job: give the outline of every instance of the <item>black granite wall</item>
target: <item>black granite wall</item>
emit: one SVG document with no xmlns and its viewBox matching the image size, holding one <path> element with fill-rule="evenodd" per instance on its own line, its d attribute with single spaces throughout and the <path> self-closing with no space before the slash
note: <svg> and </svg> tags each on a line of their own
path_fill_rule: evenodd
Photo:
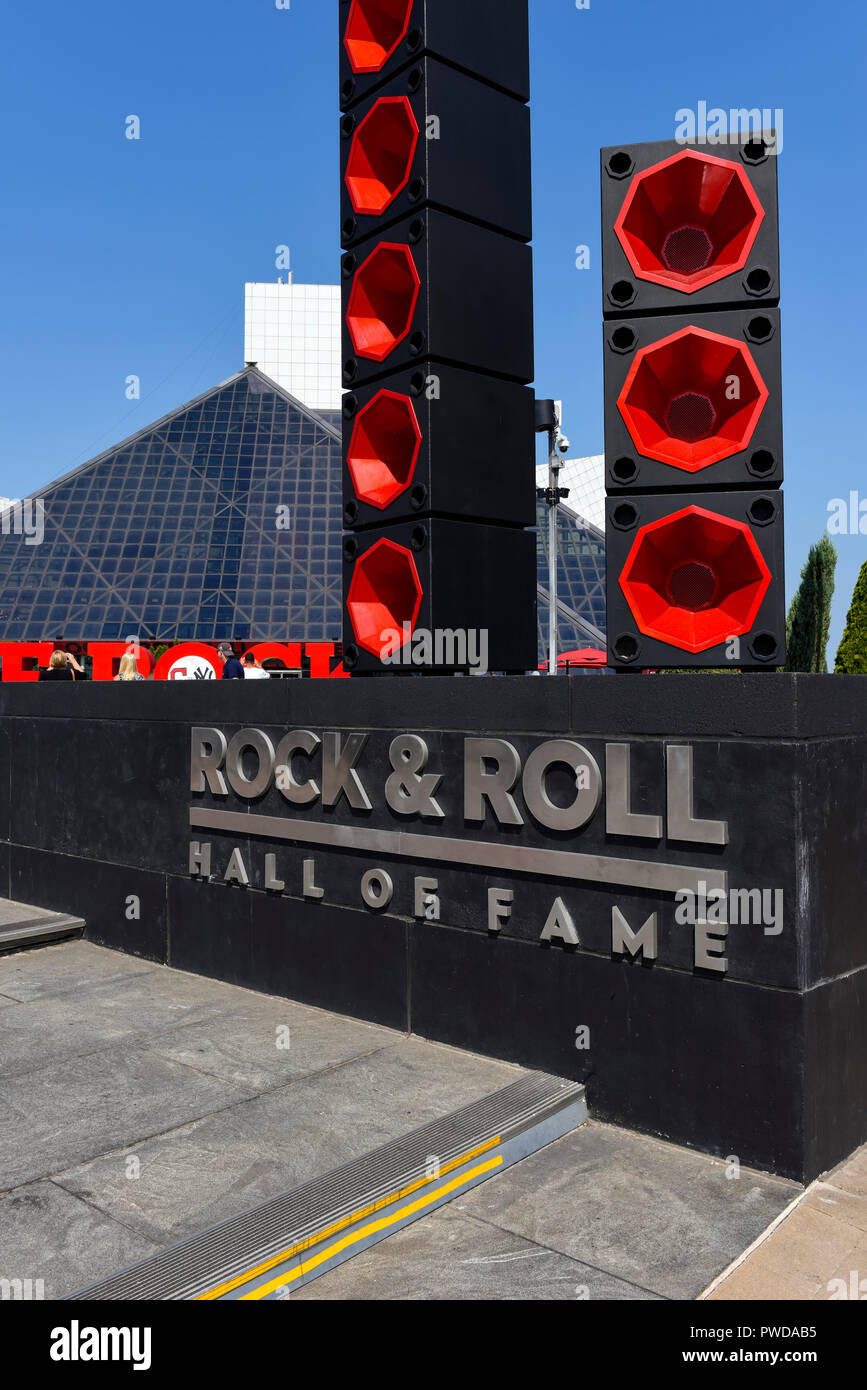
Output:
<svg viewBox="0 0 867 1390">
<path fill-rule="evenodd" d="M 802 1180 L 815 1177 L 867 1138 L 867 688 L 857 677 L 723 676 L 608 677 L 584 672 L 571 678 L 371 680 L 295 683 L 0 685 L 0 894 L 83 915 L 90 939 L 106 946 L 585 1081 L 593 1114 Z M 631 746 L 633 811 L 666 815 L 666 746 L 692 746 L 695 816 L 728 822 L 729 844 L 697 846 L 668 838 L 655 842 L 607 833 L 605 799 L 584 829 L 566 834 L 538 825 L 517 791 L 524 827 L 465 823 L 462 793 L 464 738 L 508 739 L 523 760 L 542 742 L 565 737 L 582 743 L 604 771 L 606 743 Z M 474 864 L 462 867 L 379 850 L 304 846 L 265 832 L 190 829 L 190 808 L 416 834 L 509 846 L 726 871 L 731 886 L 782 892 L 782 930 L 730 925 L 725 946 L 727 973 L 695 967 L 693 928 L 676 922 L 673 893 Z M 275 785 L 253 801 L 190 792 L 191 729 L 263 730 L 275 745 L 288 730 L 369 734 L 360 769 L 372 809 L 290 807 Z M 391 740 L 405 730 L 424 737 L 443 818 L 400 815 L 384 798 Z M 655 911 L 660 949 L 655 962 L 612 953 L 611 912 L 616 905 L 635 931 Z M 376 866 L 392 875 L 395 896 L 384 911 L 366 907 L 359 892 L 363 873 Z M 540 941 L 541 931 L 558 896 L 572 915 L 579 944 Z M 415 876 L 437 879 L 440 921 L 415 919 Z M 490 888 L 513 890 L 512 912 L 496 934 L 487 929 Z M 210 882 L 190 874 L 192 840 L 213 846 Z M 560 765 L 546 782 L 553 804 L 567 806 L 576 791 Z M 250 885 L 227 884 L 223 877 L 233 849 L 240 849 Z M 302 897 L 303 861 L 314 858 L 321 900 Z M 267 854 L 274 854 L 284 892 L 266 891 Z"/>
</svg>

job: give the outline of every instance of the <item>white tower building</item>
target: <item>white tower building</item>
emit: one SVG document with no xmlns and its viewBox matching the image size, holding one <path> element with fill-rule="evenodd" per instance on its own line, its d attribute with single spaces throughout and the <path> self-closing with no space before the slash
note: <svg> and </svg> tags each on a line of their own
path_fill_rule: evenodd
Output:
<svg viewBox="0 0 867 1390">
<path fill-rule="evenodd" d="M 338 285 L 303 285 L 294 283 L 290 272 L 287 283 L 248 283 L 245 287 L 245 361 L 257 363 L 259 369 L 310 409 L 316 411 L 338 411 L 341 403 L 341 294 Z"/>
</svg>

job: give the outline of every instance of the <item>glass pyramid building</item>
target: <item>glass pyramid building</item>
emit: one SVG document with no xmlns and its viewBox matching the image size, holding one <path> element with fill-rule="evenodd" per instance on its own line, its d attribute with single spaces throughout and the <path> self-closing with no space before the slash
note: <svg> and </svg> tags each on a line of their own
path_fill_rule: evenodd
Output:
<svg viewBox="0 0 867 1390">
<path fill-rule="evenodd" d="M 556 508 L 558 547 L 557 591 L 558 645 L 561 654 L 592 646 L 603 651 L 606 646 L 605 536 L 603 532 L 580 516 L 562 501 Z M 547 659 L 549 612 L 549 508 L 541 499 L 537 504 L 537 590 L 540 663 Z"/>
<path fill-rule="evenodd" d="M 342 636 L 342 496 L 340 414 L 312 412 L 252 365 L 247 369 L 35 494 L 44 509 L 44 540 L 28 546 L 18 534 L 0 534 L 0 640 L 54 641 L 145 640 L 340 641 Z M 560 555 L 558 607 L 562 650 L 604 645 L 604 536 L 564 505 L 558 508 Z M 547 642 L 547 508 L 540 503 L 538 571 L 540 662 Z"/>
<path fill-rule="evenodd" d="M 340 636 L 342 491 L 339 416 L 316 416 L 253 367 L 249 368 L 34 495 L 44 506 L 44 541 L 29 547 L 13 534 L 0 537 L 0 635 L 6 640 L 123 640 L 133 635 L 162 641 L 223 639 L 323 641 Z"/>
</svg>

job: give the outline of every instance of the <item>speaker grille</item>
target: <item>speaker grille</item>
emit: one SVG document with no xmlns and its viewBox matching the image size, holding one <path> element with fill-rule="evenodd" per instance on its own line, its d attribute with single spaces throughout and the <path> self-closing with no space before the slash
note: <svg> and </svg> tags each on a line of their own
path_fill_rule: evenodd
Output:
<svg viewBox="0 0 867 1390">
<path fill-rule="evenodd" d="M 714 255 L 714 248 L 708 233 L 702 228 L 689 225 L 685 225 L 669 233 L 663 244 L 661 257 L 665 265 L 669 270 L 686 275 L 695 273 L 706 268 Z"/>
<path fill-rule="evenodd" d="M 705 438 L 713 433 L 717 422 L 717 413 L 710 398 L 701 393 L 689 391 L 678 395 L 670 402 L 666 415 L 666 424 L 670 435 L 685 442 L 692 443 Z"/>
<path fill-rule="evenodd" d="M 694 612 L 709 608 L 713 605 L 717 590 L 717 577 L 710 567 L 697 561 L 688 561 L 673 570 L 668 581 L 668 597 L 675 606 Z"/>
</svg>

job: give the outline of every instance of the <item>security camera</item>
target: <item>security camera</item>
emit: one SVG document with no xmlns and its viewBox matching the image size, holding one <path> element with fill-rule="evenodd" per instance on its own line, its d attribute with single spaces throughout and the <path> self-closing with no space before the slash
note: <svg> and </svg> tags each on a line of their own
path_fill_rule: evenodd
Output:
<svg viewBox="0 0 867 1390">
<path fill-rule="evenodd" d="M 558 439 L 558 444 L 557 446 L 561 454 L 566 455 L 569 451 L 571 447 L 569 439 L 561 434 Z"/>
</svg>

